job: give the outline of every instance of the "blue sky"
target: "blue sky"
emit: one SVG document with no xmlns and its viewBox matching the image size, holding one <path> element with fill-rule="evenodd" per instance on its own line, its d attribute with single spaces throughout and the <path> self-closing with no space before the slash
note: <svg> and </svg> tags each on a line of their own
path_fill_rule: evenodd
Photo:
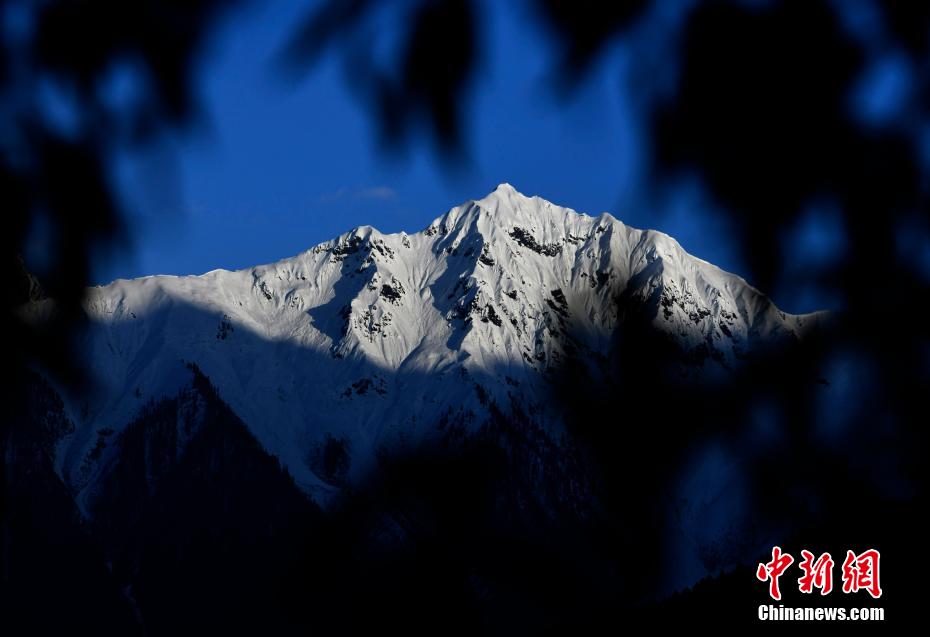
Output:
<svg viewBox="0 0 930 637">
<path fill-rule="evenodd" d="M 283 81 L 273 61 L 306 7 L 305 0 L 275 0 L 247 8 L 231 18 L 208 51 L 200 71 L 201 125 L 154 148 L 124 157 L 116 168 L 122 195 L 128 207 L 131 249 L 102 261 L 95 276 L 98 282 L 145 275 L 201 273 L 216 268 L 242 268 L 291 256 L 358 225 L 370 224 L 385 232 L 420 230 L 453 205 L 483 196 L 504 180 L 520 190 L 593 215 L 606 210 L 632 226 L 657 228 L 673 235 L 689 251 L 728 270 L 744 273 L 730 233 L 694 186 L 669 189 L 660 200 L 645 194 L 641 130 L 621 77 L 625 56 L 623 49 L 610 50 L 586 83 L 570 98 L 557 95 L 548 75 L 554 65 L 546 34 L 521 13 L 518 3 L 484 3 L 491 10 L 482 47 L 484 58 L 469 105 L 466 131 L 468 163 L 455 171 L 442 163 L 427 139 L 414 144 L 405 155 L 386 154 L 379 146 L 371 118 L 348 90 L 339 56 L 330 55 L 297 85 Z"/>
</svg>

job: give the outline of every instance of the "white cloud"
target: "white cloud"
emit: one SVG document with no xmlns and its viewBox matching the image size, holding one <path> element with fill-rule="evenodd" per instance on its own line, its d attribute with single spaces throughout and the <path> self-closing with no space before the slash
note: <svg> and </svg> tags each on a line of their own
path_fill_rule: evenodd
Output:
<svg viewBox="0 0 930 637">
<path fill-rule="evenodd" d="M 370 199 L 387 200 L 396 198 L 396 193 L 392 188 L 385 186 L 377 186 L 369 188 L 361 189 L 356 191 L 354 197 L 360 199 Z"/>
<path fill-rule="evenodd" d="M 355 188 L 348 188 L 344 187 L 332 192 L 320 196 L 318 200 L 319 203 L 327 204 L 346 199 L 359 200 L 379 200 L 383 201 L 395 199 L 397 195 L 396 191 L 389 187 L 385 186 L 371 186 L 373 187 Z"/>
</svg>

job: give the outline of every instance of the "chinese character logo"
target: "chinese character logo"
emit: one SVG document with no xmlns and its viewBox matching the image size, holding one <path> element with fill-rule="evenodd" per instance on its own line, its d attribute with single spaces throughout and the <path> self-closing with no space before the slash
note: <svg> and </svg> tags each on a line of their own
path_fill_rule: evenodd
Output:
<svg viewBox="0 0 930 637">
<path fill-rule="evenodd" d="M 842 592 L 847 593 L 856 593 L 863 589 L 876 599 L 882 596 L 880 581 L 880 554 L 878 550 L 870 549 L 857 555 L 851 550 L 847 550 L 847 554 L 842 566 Z M 828 595 L 833 589 L 833 572 L 834 562 L 830 553 L 825 552 L 815 559 L 814 553 L 807 550 L 801 550 L 802 561 L 798 565 L 803 574 L 797 580 L 800 593 L 811 594 L 817 587 L 822 595 Z M 782 597 L 778 579 L 795 561 L 792 555 L 783 551 L 776 545 L 772 550 L 772 560 L 767 563 L 759 563 L 756 573 L 757 580 L 769 583 L 769 593 L 772 599 L 780 601 Z"/>
<path fill-rule="evenodd" d="M 848 550 L 846 558 L 842 566 L 843 580 L 843 593 L 854 593 L 862 589 L 866 590 L 873 598 L 879 598 L 882 593 L 879 578 L 879 566 L 880 554 L 877 550 L 870 549 L 857 556 L 853 551 Z"/>
<path fill-rule="evenodd" d="M 822 596 L 830 593 L 833 587 L 832 571 L 834 564 L 830 553 L 823 553 L 815 562 L 813 553 L 803 549 L 801 553 L 803 559 L 799 566 L 804 574 L 798 580 L 800 592 L 809 594 L 813 592 L 813 588 L 819 588 Z"/>
<path fill-rule="evenodd" d="M 781 600 L 781 594 L 779 586 L 779 578 L 788 567 L 794 562 L 794 558 L 790 554 L 782 553 L 780 547 L 776 546 L 772 548 L 772 559 L 768 564 L 759 563 L 756 575 L 759 580 L 764 582 L 769 580 L 769 592 L 771 597 L 775 600 Z"/>
</svg>

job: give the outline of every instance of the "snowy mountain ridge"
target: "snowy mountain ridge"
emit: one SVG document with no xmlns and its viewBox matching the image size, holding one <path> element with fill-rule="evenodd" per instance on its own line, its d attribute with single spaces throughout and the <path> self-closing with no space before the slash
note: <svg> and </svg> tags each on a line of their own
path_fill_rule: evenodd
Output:
<svg viewBox="0 0 930 637">
<path fill-rule="evenodd" d="M 633 229 L 605 212 L 594 218 L 521 193 L 504 183 L 488 196 L 454 207 L 420 232 L 385 234 L 365 225 L 286 260 L 238 271 L 215 270 L 199 276 L 156 276 L 118 281 L 90 290 L 84 304 L 91 323 L 84 337 L 88 370 L 100 386 L 92 396 L 66 400 L 75 431 L 60 442 L 56 470 L 82 499 L 92 495 L 95 481 L 108 466 L 111 443 L 146 403 L 172 394 L 187 381 L 187 364 L 196 364 L 267 451 L 280 459 L 300 487 L 322 502 L 365 473 L 381 449 L 401 447 L 439 436 L 451 423 L 466 430 L 481 423 L 490 406 L 532 414 L 540 426 L 558 432 L 558 415 L 545 407 L 551 371 L 571 356 L 595 363 L 603 358 L 622 317 L 617 308 L 618 297 L 653 309 L 652 324 L 687 351 L 681 373 L 704 377 L 731 373 L 758 344 L 800 337 L 819 315 L 787 315 L 742 279 L 690 255 L 665 233 Z M 319 460 L 335 448 L 341 459 L 336 465 Z M 197 415 L 179 415 L 179 422 Z"/>
</svg>

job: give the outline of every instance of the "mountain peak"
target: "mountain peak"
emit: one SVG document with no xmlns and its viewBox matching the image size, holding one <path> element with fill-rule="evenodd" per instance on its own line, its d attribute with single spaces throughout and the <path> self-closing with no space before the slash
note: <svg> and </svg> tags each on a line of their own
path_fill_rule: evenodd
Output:
<svg viewBox="0 0 930 637">
<path fill-rule="evenodd" d="M 506 182 L 502 182 L 495 188 L 494 192 L 500 192 L 515 193 L 520 194 L 510 183 Z"/>
<path fill-rule="evenodd" d="M 743 281 L 691 256 L 663 234 L 630 228 L 608 214 L 589 217 L 536 196 L 526 197 L 506 182 L 482 199 L 466 201 L 416 233 L 384 234 L 364 225 L 290 259 L 234 272 L 216 271 L 207 276 L 124 281 L 92 290 L 86 298 L 88 366 L 103 388 L 91 403 L 73 406 L 74 413 L 86 413 L 63 453 L 63 473 L 76 490 L 92 483 L 98 456 L 98 431 L 120 431 L 147 400 L 173 394 L 183 373 L 179 360 L 196 364 L 269 452 L 279 457 L 303 489 L 317 494 L 333 489 L 308 460 L 330 436 L 353 450 L 353 468 L 373 460 L 379 447 L 435 434 L 437 422 L 480 427 L 491 405 L 544 405 L 552 372 L 571 357 L 601 362 L 626 314 L 616 311 L 619 294 L 681 349 L 681 374 L 709 378 L 735 370 L 757 344 L 798 337 L 808 319 L 786 315 Z M 538 411 L 540 420 L 557 427 L 558 415 Z"/>
<path fill-rule="evenodd" d="M 530 198 L 520 192 L 507 182 L 502 182 L 496 188 L 482 199 L 475 200 L 476 203 L 480 204 L 484 203 L 490 205 L 494 202 L 512 202 L 516 199 L 521 199 L 526 200 Z"/>
</svg>

